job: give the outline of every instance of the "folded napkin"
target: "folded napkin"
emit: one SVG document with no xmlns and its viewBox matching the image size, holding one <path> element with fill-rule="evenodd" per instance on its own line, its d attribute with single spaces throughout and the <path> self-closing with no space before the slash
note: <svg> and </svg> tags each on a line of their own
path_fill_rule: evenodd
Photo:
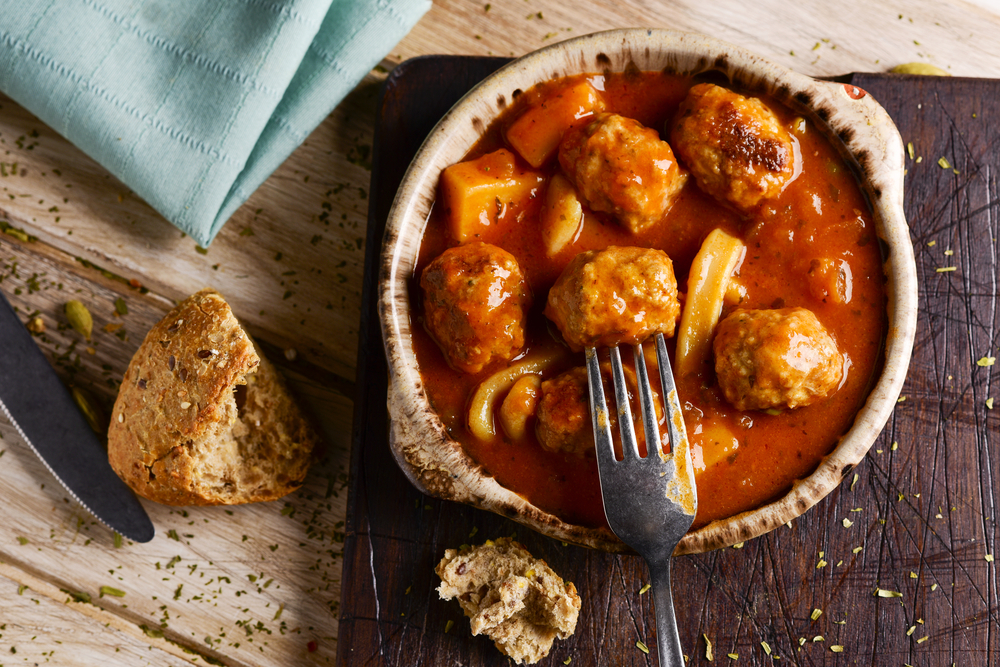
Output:
<svg viewBox="0 0 1000 667">
<path fill-rule="evenodd" d="M 430 0 L 22 0 L 4 9 L 0 19 L 0 89 L 109 170 L 152 206 L 204 247 L 208 245 L 228 218 L 430 8 Z"/>
</svg>

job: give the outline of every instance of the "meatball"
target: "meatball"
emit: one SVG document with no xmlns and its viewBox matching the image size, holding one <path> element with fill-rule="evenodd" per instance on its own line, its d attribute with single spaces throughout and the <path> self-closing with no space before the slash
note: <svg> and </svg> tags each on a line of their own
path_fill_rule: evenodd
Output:
<svg viewBox="0 0 1000 667">
<path fill-rule="evenodd" d="M 515 257 L 501 248 L 481 242 L 472 242 L 448 249 L 428 265 L 422 274 L 420 283 L 424 293 L 425 325 L 453 368 L 474 374 L 494 360 L 510 360 L 524 347 L 526 315 L 532 300 L 529 288 Z"/>
<path fill-rule="evenodd" d="M 613 114 L 602 113 L 589 124 L 567 131 L 559 148 L 560 166 L 591 209 L 611 214 L 622 224 L 633 232 L 638 232 L 660 221 L 685 183 L 687 176 L 679 167 L 670 145 L 660 139 L 658 133 L 634 120 Z"/>
<path fill-rule="evenodd" d="M 550 451 L 563 451 L 568 453 L 581 454 L 594 447 L 594 437 L 591 417 L 589 413 L 589 393 L 586 367 L 576 367 L 541 384 L 541 396 L 537 410 L 536 435 L 542 447 Z"/>
<path fill-rule="evenodd" d="M 589 386 L 586 366 L 573 368 L 551 379 L 541 382 L 541 396 L 537 411 L 536 435 L 542 447 L 550 451 L 562 451 L 567 453 L 580 454 L 594 450 L 593 424 L 589 409 Z M 628 396 L 637 440 L 640 444 L 645 442 L 644 427 L 638 402 L 636 374 L 629 366 L 623 366 Z M 618 417 L 610 363 L 604 362 L 601 367 L 605 396 L 608 403 L 610 427 L 615 441 L 619 442 Z M 652 388 L 654 406 L 658 421 L 662 421 L 662 402 L 656 389 Z"/>
<path fill-rule="evenodd" d="M 727 202 L 743 214 L 751 213 L 763 199 L 775 198 L 793 175 L 794 167 L 793 145 L 788 132 L 782 127 L 772 111 L 756 98 L 747 98 L 721 87 L 706 83 L 693 86 L 678 110 L 671 134 L 671 141 L 678 155 L 703 191 L 719 200 Z"/>
<path fill-rule="evenodd" d="M 811 404 L 826 398 L 838 389 L 843 373 L 843 358 L 833 339 L 811 310 L 803 308 L 788 308 L 775 310 L 753 310 L 737 309 L 719 324 L 714 342 L 718 383 L 727 401 L 740 410 L 755 409 L 794 408 Z"/>
<path fill-rule="evenodd" d="M 673 336 L 680 309 L 677 293 L 677 284 L 670 258 L 661 250 L 647 248 L 611 246 L 602 251 L 587 251 L 576 256 L 565 269 L 549 292 L 545 313 L 558 327 L 569 346 L 576 352 L 588 347 L 639 343 L 658 333 Z"/>
</svg>

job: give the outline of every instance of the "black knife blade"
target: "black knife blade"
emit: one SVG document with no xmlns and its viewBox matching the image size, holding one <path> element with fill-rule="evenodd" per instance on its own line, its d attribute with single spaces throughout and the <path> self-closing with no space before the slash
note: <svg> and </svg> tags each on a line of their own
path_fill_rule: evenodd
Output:
<svg viewBox="0 0 1000 667">
<path fill-rule="evenodd" d="M 0 293 L 0 406 L 7 415 L 18 432 L 60 482 L 79 503 L 105 525 L 129 539 L 138 542 L 148 542 L 153 538 L 155 530 L 146 512 L 129 487 L 118 477 L 109 464 L 106 451 L 38 346 L 4 295 Z"/>
</svg>

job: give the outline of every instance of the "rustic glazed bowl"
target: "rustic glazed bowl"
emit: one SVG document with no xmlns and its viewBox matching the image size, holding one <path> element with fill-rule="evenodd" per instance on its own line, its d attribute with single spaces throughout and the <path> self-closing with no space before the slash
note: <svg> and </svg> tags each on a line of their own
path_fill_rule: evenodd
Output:
<svg viewBox="0 0 1000 667">
<path fill-rule="evenodd" d="M 497 483 L 453 441 L 427 399 L 412 343 L 408 282 L 411 278 L 441 171 L 464 157 L 483 132 L 517 94 L 542 81 L 580 73 L 620 72 L 631 68 L 691 75 L 714 71 L 727 77 L 734 85 L 773 98 L 810 118 L 857 168 L 874 213 L 879 237 L 884 241 L 888 320 L 884 369 L 851 428 L 810 476 L 796 482 L 786 495 L 769 504 L 690 532 L 681 542 L 676 553 L 701 552 L 738 543 L 774 529 L 801 515 L 838 485 L 868 451 L 892 412 L 904 380 L 914 339 L 917 307 L 916 277 L 912 246 L 903 211 L 903 143 L 887 112 L 866 92 L 850 85 L 819 81 L 793 72 L 738 47 L 701 35 L 662 30 L 630 29 L 598 33 L 555 44 L 515 60 L 479 84 L 450 110 L 424 142 L 403 180 L 388 219 L 381 256 L 379 310 L 390 374 L 388 408 L 391 421 L 390 445 L 397 462 L 415 486 L 426 494 L 473 505 L 506 516 L 553 538 L 608 551 L 627 550 L 609 530 L 574 526 L 544 511 Z"/>
</svg>

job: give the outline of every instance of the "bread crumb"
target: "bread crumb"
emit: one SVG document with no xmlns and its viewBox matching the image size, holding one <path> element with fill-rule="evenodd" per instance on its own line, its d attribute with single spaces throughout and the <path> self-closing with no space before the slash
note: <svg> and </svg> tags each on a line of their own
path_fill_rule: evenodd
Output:
<svg viewBox="0 0 1000 667">
<path fill-rule="evenodd" d="M 573 635 L 582 603 L 574 584 L 564 581 L 542 560 L 536 559 L 521 545 L 510 538 L 500 538 L 476 547 L 459 550 L 449 549 L 435 569 L 442 582 L 438 589 L 441 599 L 457 598 L 465 614 L 470 618 L 472 635 L 487 634 L 499 650 L 519 664 L 534 664 L 548 655 L 555 638 L 565 639 Z"/>
</svg>

